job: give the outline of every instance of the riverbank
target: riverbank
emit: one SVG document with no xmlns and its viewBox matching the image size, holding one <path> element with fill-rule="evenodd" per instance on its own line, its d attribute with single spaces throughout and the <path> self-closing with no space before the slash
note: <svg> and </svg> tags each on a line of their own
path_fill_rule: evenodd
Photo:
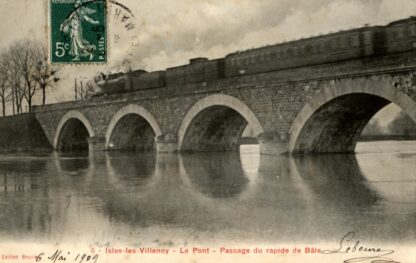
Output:
<svg viewBox="0 0 416 263">
<path fill-rule="evenodd" d="M 22 114 L 0 118 L 0 153 L 26 152 L 42 152 L 51 151 L 52 147 L 34 114 L 26 113 L 28 114 Z"/>
</svg>

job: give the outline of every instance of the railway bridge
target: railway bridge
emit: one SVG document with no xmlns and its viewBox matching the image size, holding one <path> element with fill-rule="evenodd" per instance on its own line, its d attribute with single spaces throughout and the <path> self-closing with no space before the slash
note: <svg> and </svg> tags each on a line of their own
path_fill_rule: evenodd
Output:
<svg viewBox="0 0 416 263">
<path fill-rule="evenodd" d="M 35 114 L 53 148 L 59 150 L 85 145 L 91 150 L 130 149 L 155 149 L 162 152 L 169 152 L 186 150 L 203 151 L 230 150 L 237 149 L 244 128 L 249 124 L 257 136 L 263 154 L 329 152 L 352 152 L 363 128 L 376 112 L 392 102 L 402 108 L 412 119 L 416 121 L 416 69 L 399 65 L 396 69 L 368 72 L 360 72 L 360 67 L 355 63 L 348 62 L 336 65 L 328 65 L 326 70 L 322 70 L 322 66 L 305 69 L 294 69 L 286 71 L 292 79 L 282 81 L 280 72 L 274 72 L 217 81 L 203 85 L 191 85 L 169 89 L 165 88 L 99 97 L 83 101 L 61 103 L 35 108 Z M 345 74 L 348 67 L 351 74 Z M 321 77 L 313 77 L 314 72 Z"/>
<path fill-rule="evenodd" d="M 161 85 L 151 85 L 141 88 L 137 81 L 137 72 L 121 74 L 113 82 L 121 87 L 119 92 L 106 92 L 106 86 L 112 81 L 107 81 L 102 92 L 87 100 L 52 104 L 41 107 L 34 107 L 33 111 L 51 145 L 57 150 L 89 149 L 93 151 L 112 150 L 155 150 L 159 152 L 194 151 L 218 151 L 235 150 L 239 148 L 241 136 L 246 126 L 250 125 L 257 137 L 262 154 L 303 153 L 336 153 L 353 152 L 362 131 L 370 119 L 381 109 L 391 103 L 395 103 L 416 122 L 416 27 L 406 22 L 409 29 L 405 35 L 391 35 L 400 43 L 393 47 L 394 42 L 387 37 L 380 40 L 380 28 L 361 29 L 336 35 L 327 36 L 328 42 L 336 36 L 338 48 L 344 48 L 342 52 L 333 48 L 334 41 L 330 50 L 314 48 L 314 43 L 319 40 L 324 43 L 324 38 L 304 40 L 277 46 L 290 54 L 286 66 L 276 66 L 273 61 L 283 61 L 286 55 L 279 59 L 279 51 L 274 52 L 270 47 L 238 53 L 217 61 L 217 77 L 208 77 L 194 81 L 172 81 L 169 72 L 178 68 L 167 70 Z M 186 73 L 187 68 L 197 67 L 206 69 L 207 60 L 197 59 L 179 69 Z M 320 51 L 327 54 L 328 60 L 315 62 L 302 52 L 316 53 Z M 364 37 L 356 44 L 357 56 L 347 52 L 348 45 L 354 46 L 354 33 Z M 343 43 L 343 34 L 351 34 L 350 42 Z M 237 67 L 236 74 L 229 74 L 231 66 Z M 374 32 L 375 36 L 366 40 L 367 32 Z M 396 23 L 387 27 L 397 31 Z M 241 56 L 242 60 L 231 60 L 234 56 Z M 313 49 L 307 49 L 310 41 Z M 377 47 L 382 42 L 384 47 Z"/>
</svg>

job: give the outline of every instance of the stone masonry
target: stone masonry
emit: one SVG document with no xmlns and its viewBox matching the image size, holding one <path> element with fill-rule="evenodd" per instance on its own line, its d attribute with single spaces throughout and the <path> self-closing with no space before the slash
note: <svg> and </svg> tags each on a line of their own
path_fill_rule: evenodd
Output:
<svg viewBox="0 0 416 263">
<path fill-rule="evenodd" d="M 261 153 L 268 154 L 322 152 L 353 152 L 358 136 L 365 125 L 377 111 L 392 101 L 403 109 L 416 122 L 416 52 L 407 52 L 376 58 L 366 58 L 327 64 L 282 70 L 258 74 L 246 75 L 207 82 L 159 88 L 95 97 L 88 100 L 61 103 L 32 108 L 50 143 L 57 150 L 59 135 L 66 121 L 72 118 L 78 118 L 84 123 L 89 133 L 90 150 L 109 150 L 109 141 L 112 135 L 108 129 L 111 123 L 117 123 L 115 117 L 120 110 L 125 109 L 125 114 L 137 114 L 149 123 L 153 129 L 153 135 L 157 150 L 161 152 L 169 152 L 185 150 L 233 150 L 247 122 L 253 127 L 261 146 Z"/>
</svg>

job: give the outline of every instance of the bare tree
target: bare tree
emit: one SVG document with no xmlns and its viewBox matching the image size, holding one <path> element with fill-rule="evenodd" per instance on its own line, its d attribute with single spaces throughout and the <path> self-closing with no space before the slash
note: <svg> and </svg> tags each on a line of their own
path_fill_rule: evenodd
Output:
<svg viewBox="0 0 416 263">
<path fill-rule="evenodd" d="M 45 48 L 41 43 L 31 40 L 26 39 L 14 42 L 9 48 L 2 53 L 2 68 L 3 80 L 6 80 L 4 87 L 5 91 L 10 88 L 10 95 L 6 98 L 7 92 L 3 92 L 5 96 L 4 100 L 8 99 L 12 100 L 13 114 L 23 112 L 23 101 L 27 101 L 26 102 L 30 112 L 33 100 L 33 99 L 39 90 L 42 90 L 42 105 L 45 105 L 46 101 L 46 89 L 54 85 L 60 79 L 55 75 L 59 69 L 58 67 L 52 67 L 47 60 L 47 52 Z M 0 88 L 3 88 L 1 81 L 0 83 Z"/>
<path fill-rule="evenodd" d="M 38 48 L 35 42 L 25 39 L 27 40 L 18 41 L 10 48 L 10 52 L 14 60 L 18 67 L 21 78 L 22 77 L 24 84 L 23 95 L 26 101 L 30 111 L 31 109 L 33 97 L 39 88 L 39 83 L 34 79 L 35 71 L 35 67 L 37 63 L 36 59 L 37 59 L 36 53 Z"/>
<path fill-rule="evenodd" d="M 46 90 L 48 87 L 52 87 L 60 80 L 57 76 L 57 72 L 59 71 L 60 67 L 52 66 L 48 63 L 47 54 L 47 50 L 39 43 L 34 49 L 34 65 L 33 78 L 37 83 L 42 92 L 42 106 L 46 105 Z"/>
<path fill-rule="evenodd" d="M 382 127 L 377 119 L 371 119 L 362 132 L 362 135 L 382 135 L 383 133 Z"/>
<path fill-rule="evenodd" d="M 18 50 L 10 48 L 3 53 L 3 63 L 7 77 L 7 82 L 11 89 L 11 97 L 13 110 L 13 114 L 18 114 L 22 112 L 22 104 L 24 97 L 24 89 L 25 87 L 23 79 L 21 75 L 21 71 L 20 66 L 18 60 Z"/>
<path fill-rule="evenodd" d="M 407 136 L 412 135 L 416 135 L 416 123 L 406 114 L 402 112 L 400 112 L 395 118 L 393 121 L 388 124 L 388 127 L 390 131 L 394 134 L 399 135 L 405 135 Z"/>
<path fill-rule="evenodd" d="M 3 51 L 1 54 L 0 52 L 0 102 L 2 105 L 2 115 L 5 116 L 6 114 L 6 104 L 10 99 L 12 95 L 11 88 L 8 81 L 8 73 L 7 64 L 5 60 L 5 55 Z"/>
</svg>

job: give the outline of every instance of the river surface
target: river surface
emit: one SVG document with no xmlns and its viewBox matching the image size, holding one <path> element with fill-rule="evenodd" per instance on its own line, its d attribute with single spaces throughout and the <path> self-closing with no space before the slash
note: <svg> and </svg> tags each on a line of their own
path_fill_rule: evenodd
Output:
<svg viewBox="0 0 416 263">
<path fill-rule="evenodd" d="M 352 230 L 359 237 L 378 242 L 416 243 L 416 142 L 360 142 L 355 155 L 286 156 L 260 156 L 258 145 L 242 146 L 239 153 L 158 154 L 96 153 L 73 155 L 52 153 L 45 155 L 0 155 L 0 239 L 21 242 L 94 242 L 105 245 L 121 242 L 131 245 L 154 243 L 162 246 L 227 242 L 267 243 L 280 242 L 336 241 L 333 237 L 340 237 Z"/>
</svg>

